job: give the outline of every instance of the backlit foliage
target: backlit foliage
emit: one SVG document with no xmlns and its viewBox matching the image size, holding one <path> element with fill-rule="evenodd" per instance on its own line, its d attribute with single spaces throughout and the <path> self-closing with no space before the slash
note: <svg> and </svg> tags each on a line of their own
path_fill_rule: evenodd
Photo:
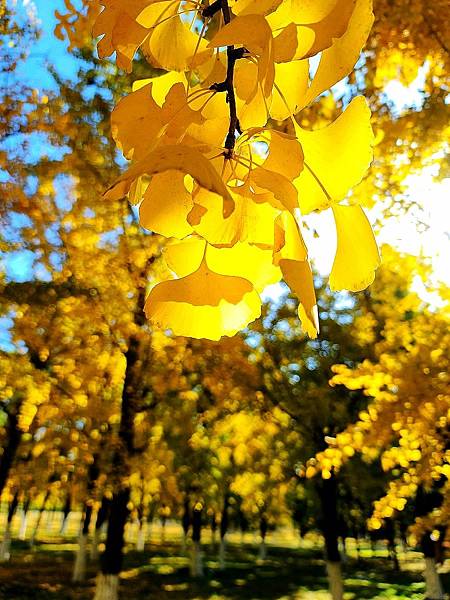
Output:
<svg viewBox="0 0 450 600">
<path fill-rule="evenodd" d="M 412 257 L 404 258 L 384 247 L 383 258 L 386 263 L 362 312 L 355 322 L 354 335 L 371 346 L 373 352 L 355 368 L 343 364 L 334 366 L 334 376 L 331 380 L 332 385 L 344 385 L 350 390 L 362 390 L 370 399 L 367 409 L 360 412 L 356 421 L 329 441 L 329 447 L 317 455 L 310 467 L 311 476 L 318 470 L 327 478 L 333 469 L 338 470 L 355 452 L 360 452 L 370 461 L 380 456 L 383 469 L 395 475 L 383 497 L 374 503 L 374 511 L 369 524 L 375 529 L 380 527 L 383 520 L 404 509 L 408 500 L 415 497 L 420 487 L 427 491 L 439 489 L 445 501 L 426 518 L 418 519 L 416 529 L 419 533 L 447 523 L 449 518 L 448 489 L 450 477 L 449 428 L 450 406 L 449 359 L 450 353 L 449 316 L 447 309 L 436 310 L 424 304 L 411 289 L 411 283 L 418 270 Z M 427 277 L 426 269 L 421 275 Z"/>
<path fill-rule="evenodd" d="M 117 65 L 130 72 L 136 54 L 142 54 L 151 66 L 166 70 L 166 74 L 134 82 L 133 91 L 119 102 L 112 114 L 112 135 L 126 158 L 134 162 L 105 194 L 105 201 L 117 201 L 126 195 L 138 208 L 141 225 L 171 241 L 164 251 L 168 268 L 174 277 L 155 285 L 146 299 L 145 313 L 152 323 L 177 334 L 215 339 L 234 334 L 260 315 L 261 305 L 259 294 L 267 285 L 284 278 L 299 300 L 299 314 L 304 330 L 314 338 L 319 328 L 312 275 L 300 225 L 303 216 L 332 207 L 337 226 L 338 246 L 330 280 L 333 289 L 361 290 L 371 283 L 380 260 L 371 228 L 360 205 L 352 201 L 350 189 L 361 181 L 371 161 L 373 139 L 369 110 L 363 97 L 355 98 L 335 121 L 321 128 L 299 126 L 302 110 L 351 71 L 368 36 L 373 19 L 371 0 L 330 0 L 313 3 L 280 1 L 258 3 L 237 0 L 231 4 L 220 0 L 209 5 L 192 2 L 142 0 L 131 2 L 104 2 L 94 24 L 100 58 L 116 53 Z M 60 25 L 67 28 L 67 16 Z"/>
</svg>

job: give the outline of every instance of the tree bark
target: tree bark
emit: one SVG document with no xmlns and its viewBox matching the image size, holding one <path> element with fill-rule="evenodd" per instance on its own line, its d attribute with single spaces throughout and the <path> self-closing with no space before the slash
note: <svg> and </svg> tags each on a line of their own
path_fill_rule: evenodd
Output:
<svg viewBox="0 0 450 600">
<path fill-rule="evenodd" d="M 122 567 L 125 526 L 129 513 L 128 506 L 130 491 L 128 484 L 123 484 L 123 480 L 129 476 L 129 468 L 127 458 L 135 453 L 134 440 L 134 418 L 136 411 L 136 391 L 138 387 L 136 368 L 139 356 L 139 339 L 132 337 L 125 355 L 126 365 L 121 407 L 121 418 L 118 435 L 119 448 L 115 451 L 113 461 L 114 476 L 117 488 L 112 497 L 108 522 L 108 528 L 105 549 L 100 560 L 100 571 L 97 578 L 95 600 L 116 600 L 118 596 L 118 581 L 120 571 Z M 141 306 L 139 302 L 139 311 Z M 145 294 L 144 290 L 140 291 Z"/>
<path fill-rule="evenodd" d="M 226 541 L 226 537 L 228 529 L 229 523 L 229 516 L 228 512 L 229 508 L 229 495 L 225 494 L 224 503 L 221 516 L 220 529 L 220 536 L 219 559 L 219 570 L 225 570 L 225 563 Z"/>
<path fill-rule="evenodd" d="M 91 522 L 93 509 L 92 507 L 92 503 L 88 502 L 86 505 L 83 518 L 82 526 L 80 530 L 78 541 L 78 549 L 76 555 L 72 579 L 73 582 L 80 582 L 84 581 L 86 576 L 87 556 L 87 548 L 89 528 Z"/>
<path fill-rule="evenodd" d="M 14 461 L 21 439 L 21 432 L 18 426 L 18 417 L 20 410 L 20 403 L 17 403 L 13 412 L 8 413 L 8 419 L 6 427 L 6 442 L 0 462 L 0 497 L 1 497 L 8 479 L 10 471 Z"/>
<path fill-rule="evenodd" d="M 18 536 L 21 541 L 24 541 L 26 538 L 27 527 L 28 517 L 28 511 L 30 502 L 28 498 L 23 501 L 22 508 L 21 522 L 19 532 L 19 536 Z"/>
<path fill-rule="evenodd" d="M 193 508 L 192 521 L 192 535 L 193 545 L 191 559 L 191 575 L 194 577 L 203 577 L 203 563 L 201 547 L 201 537 L 202 517 L 203 507 L 201 503 L 197 502 Z"/>
<path fill-rule="evenodd" d="M 91 548 L 91 559 L 97 561 L 99 556 L 98 549 L 98 545 L 100 541 L 102 529 L 106 526 L 110 508 L 111 500 L 104 496 L 99 509 L 97 515 L 94 533 Z"/>
<path fill-rule="evenodd" d="M 338 546 L 338 521 L 337 498 L 337 482 L 333 475 L 330 479 L 322 479 L 317 485 L 317 490 L 319 495 L 321 507 L 321 517 L 320 521 L 322 533 L 324 537 L 325 544 L 326 564 L 330 593 L 333 600 L 343 600 L 343 584 L 341 566 L 341 559 Z"/>
<path fill-rule="evenodd" d="M 0 545 L 0 562 L 5 562 L 9 561 L 10 557 L 11 537 L 11 526 L 14 515 L 18 505 L 18 492 L 16 491 L 10 505 L 8 510 L 7 521 L 5 530 L 2 541 Z"/>
<path fill-rule="evenodd" d="M 436 542 L 431 539 L 429 531 L 422 538 L 421 543 L 421 547 L 425 560 L 425 570 L 424 575 L 426 586 L 426 596 L 428 600 L 443 600 L 445 596 L 439 574 L 437 570 L 436 559 Z"/>
<path fill-rule="evenodd" d="M 45 495 L 41 506 L 38 510 L 38 515 L 37 519 L 32 535 L 30 539 L 30 547 L 33 547 L 39 528 L 40 524 L 45 508 L 45 506 L 50 495 L 50 490 L 47 490 Z"/>
</svg>

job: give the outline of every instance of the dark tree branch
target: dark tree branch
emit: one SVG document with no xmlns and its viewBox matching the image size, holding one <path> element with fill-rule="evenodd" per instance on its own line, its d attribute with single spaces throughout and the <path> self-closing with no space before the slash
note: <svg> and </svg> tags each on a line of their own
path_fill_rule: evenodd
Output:
<svg viewBox="0 0 450 600">
<path fill-rule="evenodd" d="M 226 92 L 227 102 L 229 106 L 230 121 L 227 135 L 225 141 L 225 150 L 224 155 L 226 159 L 231 159 L 235 145 L 236 137 L 236 133 L 241 133 L 241 130 L 237 114 L 236 100 L 234 88 L 234 70 L 236 61 L 244 56 L 247 51 L 243 48 L 235 49 L 232 45 L 227 47 L 227 70 L 226 79 L 222 82 L 211 85 L 210 89 L 217 92 Z M 210 17 L 221 10 L 225 24 L 231 23 L 231 13 L 228 4 L 228 0 L 216 0 L 201 13 L 206 17 Z"/>
</svg>

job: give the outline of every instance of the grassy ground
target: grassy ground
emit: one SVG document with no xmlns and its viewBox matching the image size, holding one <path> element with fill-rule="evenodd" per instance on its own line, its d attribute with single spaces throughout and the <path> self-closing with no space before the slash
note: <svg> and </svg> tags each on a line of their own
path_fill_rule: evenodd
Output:
<svg viewBox="0 0 450 600">
<path fill-rule="evenodd" d="M 205 546 L 205 577 L 201 580 L 192 580 L 189 575 L 188 558 L 181 553 L 180 545 L 170 538 L 164 545 L 153 540 L 142 554 L 130 549 L 126 554 L 121 587 L 121 599 L 126 600 L 311 600 L 329 600 L 321 551 L 310 544 L 300 548 L 290 542 L 282 547 L 278 536 L 272 537 L 268 558 L 263 564 L 256 561 L 257 547 L 249 540 L 242 546 L 235 537 L 228 549 L 227 571 L 220 573 L 211 544 Z M 13 542 L 11 562 L 0 566 L 0 600 L 88 600 L 92 598 L 95 579 L 95 565 L 90 566 L 86 583 L 79 585 L 72 584 L 70 580 L 75 543 L 52 536 L 37 543 L 32 551 L 25 542 Z M 402 573 L 394 572 L 383 547 L 379 545 L 376 557 L 370 557 L 370 548 L 364 548 L 363 559 L 358 561 L 350 548 L 350 557 L 345 567 L 346 600 L 418 600 L 424 597 L 420 555 L 410 552 L 402 556 Z M 450 590 L 450 573 L 443 576 L 445 584 Z"/>
</svg>

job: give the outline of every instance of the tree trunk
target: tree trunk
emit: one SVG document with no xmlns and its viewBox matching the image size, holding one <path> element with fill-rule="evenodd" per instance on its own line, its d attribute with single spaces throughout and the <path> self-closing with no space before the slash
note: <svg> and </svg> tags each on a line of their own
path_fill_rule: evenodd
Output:
<svg viewBox="0 0 450 600">
<path fill-rule="evenodd" d="M 82 526 L 80 530 L 78 541 L 78 549 L 76 555 L 72 579 L 73 582 L 80 582 L 84 581 L 86 576 L 87 556 L 87 548 L 89 528 L 92 516 L 92 505 L 90 502 L 86 504 Z"/>
<path fill-rule="evenodd" d="M 400 571 L 400 566 L 397 553 L 395 538 L 395 528 L 393 523 L 391 519 L 387 519 L 386 522 L 385 527 L 387 543 L 388 550 L 389 556 L 392 561 L 393 567 L 396 572 Z"/>
<path fill-rule="evenodd" d="M 33 547 L 35 542 L 36 537 L 39 529 L 40 524 L 45 508 L 45 506 L 50 495 L 50 490 L 47 490 L 46 494 L 45 495 L 41 506 L 38 510 L 38 515 L 36 523 L 32 534 L 30 540 L 30 547 Z"/>
<path fill-rule="evenodd" d="M 192 536 L 193 544 L 191 556 L 191 576 L 196 577 L 203 577 L 203 563 L 201 547 L 201 537 L 202 515 L 203 505 L 199 502 L 197 502 L 194 507 L 192 517 Z"/>
<path fill-rule="evenodd" d="M 97 576 L 95 593 L 94 600 L 117 600 L 119 591 L 119 576 L 111 574 L 107 575 L 101 572 L 99 572 Z"/>
<path fill-rule="evenodd" d="M 18 492 L 16 491 L 9 507 L 8 511 L 6 527 L 2 541 L 0 545 L 0 562 L 5 562 L 9 561 L 10 557 L 11 537 L 11 526 L 14 515 L 18 505 Z"/>
<path fill-rule="evenodd" d="M 228 513 L 229 505 L 229 497 L 226 493 L 224 500 L 223 510 L 222 510 L 220 526 L 220 536 L 219 559 L 219 570 L 225 570 L 225 561 L 226 541 L 226 537 L 228 529 L 229 523 L 229 517 Z"/>
<path fill-rule="evenodd" d="M 335 477 L 333 476 L 329 479 L 323 479 L 318 483 L 317 488 L 321 505 L 321 527 L 325 542 L 326 564 L 330 593 L 333 600 L 343 600 L 343 583 L 341 567 L 341 559 L 338 546 L 338 522 L 337 499 L 337 485 Z"/>
<path fill-rule="evenodd" d="M 341 567 L 341 562 L 331 561 L 327 561 L 326 564 L 327 573 L 329 584 L 330 595 L 333 600 L 343 600 L 343 583 Z"/>
<path fill-rule="evenodd" d="M 120 424 L 118 434 L 119 447 L 115 451 L 112 462 L 115 487 L 111 503 L 105 549 L 100 560 L 100 571 L 97 578 L 96 585 L 95 600 L 114 600 L 118 599 L 119 575 L 122 565 L 125 527 L 129 512 L 128 505 L 130 494 L 130 488 L 122 482 L 130 476 L 128 458 L 138 453 L 134 443 L 134 421 L 138 405 L 140 385 L 140 366 L 139 362 L 140 342 L 139 338 L 133 336 L 129 338 L 128 348 L 124 355 L 126 366 L 122 395 Z M 134 318 L 136 325 L 140 326 L 144 324 L 145 318 L 142 309 L 145 298 L 145 290 L 142 286 L 139 290 Z"/>
<path fill-rule="evenodd" d="M 439 574 L 436 565 L 436 542 L 433 541 L 430 536 L 430 532 L 427 532 L 423 537 L 421 541 L 421 547 L 425 560 L 425 570 L 424 575 L 426 586 L 426 596 L 428 600 L 443 600 L 445 596 Z"/>
<path fill-rule="evenodd" d="M 122 567 L 125 524 L 128 516 L 128 505 L 130 494 L 130 488 L 124 487 L 113 495 L 108 522 L 108 528 L 105 549 L 101 557 L 100 564 L 100 572 L 97 578 L 96 587 L 95 600 L 117 600 L 119 583 L 118 585 L 119 574 Z"/>
<path fill-rule="evenodd" d="M 8 418 L 6 428 L 6 444 L 3 451 L 0 462 L 0 498 L 2 494 L 8 479 L 9 474 L 19 446 L 21 438 L 21 432 L 18 426 L 18 417 L 20 410 L 20 403 L 18 403 L 14 412 L 8 413 Z"/>
<path fill-rule="evenodd" d="M 189 531 L 191 524 L 190 506 L 188 497 L 186 497 L 184 501 L 184 506 L 183 513 L 181 521 L 183 530 L 182 553 L 185 554 L 187 547 L 187 542 Z"/>
<path fill-rule="evenodd" d="M 136 549 L 137 551 L 142 552 L 145 550 L 145 546 L 147 526 L 147 522 L 144 516 L 140 516 L 142 517 L 139 520 L 139 527 L 137 532 Z"/>
<path fill-rule="evenodd" d="M 109 515 L 111 500 L 104 496 L 99 509 L 97 515 L 94 533 L 91 548 L 91 559 L 94 561 L 98 560 L 99 553 L 98 550 L 98 545 L 100 541 L 102 530 L 106 527 L 107 521 Z"/>
<path fill-rule="evenodd" d="M 71 510 L 71 499 L 70 494 L 67 494 L 65 504 L 62 512 L 62 516 L 60 532 L 61 535 L 65 535 L 67 531 L 69 521 L 69 517 Z"/>
<path fill-rule="evenodd" d="M 260 519 L 260 534 L 261 538 L 259 550 L 258 559 L 262 561 L 266 560 L 267 556 L 266 535 L 267 535 L 268 523 L 266 518 L 263 514 Z"/>
<path fill-rule="evenodd" d="M 30 505 L 29 499 L 27 499 L 23 501 L 20 527 L 18 536 L 21 541 L 24 541 L 26 538 L 27 527 L 28 515 L 29 503 Z"/>
</svg>

